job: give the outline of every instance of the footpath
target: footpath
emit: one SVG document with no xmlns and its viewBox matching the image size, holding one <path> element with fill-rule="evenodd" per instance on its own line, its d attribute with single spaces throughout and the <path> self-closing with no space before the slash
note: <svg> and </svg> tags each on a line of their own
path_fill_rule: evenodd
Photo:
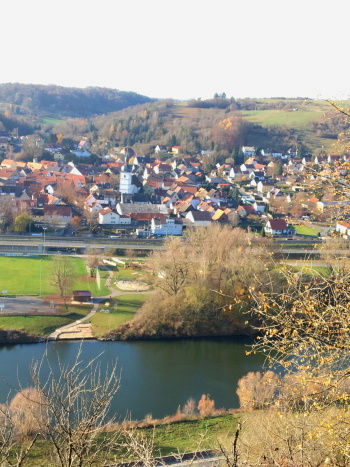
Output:
<svg viewBox="0 0 350 467">
<path fill-rule="evenodd" d="M 100 303 L 107 300 L 121 295 L 130 294 L 130 291 L 121 291 L 112 287 L 113 271 L 109 271 L 109 276 L 106 280 L 106 286 L 110 290 L 110 294 L 102 297 L 94 298 L 92 302 L 93 306 L 91 311 L 83 318 L 74 322 L 56 329 L 48 338 L 48 340 L 68 340 L 95 339 L 92 333 L 92 326 L 89 321 L 90 319 L 98 310 Z M 134 293 L 146 293 L 144 292 L 131 292 Z"/>
</svg>

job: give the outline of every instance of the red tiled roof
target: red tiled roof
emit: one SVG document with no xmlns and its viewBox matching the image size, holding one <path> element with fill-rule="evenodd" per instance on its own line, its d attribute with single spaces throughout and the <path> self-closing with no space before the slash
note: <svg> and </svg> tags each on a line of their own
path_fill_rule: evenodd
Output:
<svg viewBox="0 0 350 467">
<path fill-rule="evenodd" d="M 272 230 L 287 230 L 288 228 L 288 227 L 285 220 L 283 219 L 272 219 L 268 221 Z"/>
</svg>

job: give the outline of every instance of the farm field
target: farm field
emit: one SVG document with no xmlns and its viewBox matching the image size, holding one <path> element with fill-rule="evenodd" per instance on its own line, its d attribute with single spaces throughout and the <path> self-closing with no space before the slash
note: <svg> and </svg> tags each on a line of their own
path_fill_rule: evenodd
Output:
<svg viewBox="0 0 350 467">
<path fill-rule="evenodd" d="M 320 121 L 326 113 L 334 111 L 333 107 L 326 101 L 322 100 L 291 100 L 290 102 L 294 105 L 297 110 L 273 109 L 259 110 L 236 110 L 226 113 L 224 109 L 209 108 L 211 109 L 186 107 L 186 103 L 178 103 L 172 108 L 173 117 L 191 121 L 196 125 L 201 125 L 202 127 L 211 128 L 214 122 L 235 116 L 240 117 L 252 123 L 266 127 L 272 127 L 277 126 L 292 129 L 295 131 L 298 141 L 310 151 L 322 148 L 336 153 L 342 149 L 337 146 L 337 141 L 333 139 L 319 136 L 312 130 L 310 123 Z M 250 145 L 261 146 L 268 145 L 269 141 L 260 136 L 250 135 Z M 280 103 L 281 99 L 272 99 L 257 99 L 258 103 L 276 104 Z M 283 99 L 283 102 L 288 103 L 289 99 Z M 345 105 L 348 103 L 337 103 L 340 105 Z"/>
<path fill-rule="evenodd" d="M 50 125 L 54 125 L 59 124 L 63 121 L 62 120 L 58 118 L 48 117 L 44 117 L 41 119 L 42 123 Z"/>
<path fill-rule="evenodd" d="M 50 283 L 50 277 L 52 266 L 52 256 L 38 258 L 4 257 L 0 257 L 0 291 L 5 290 L 11 295 L 40 295 L 40 281 L 41 283 L 42 296 L 55 294 L 55 290 Z M 92 296 L 104 296 L 109 294 L 109 289 L 104 286 L 104 281 L 101 279 L 101 290 L 98 289 L 95 279 L 88 276 L 83 259 L 74 257 L 67 257 L 71 263 L 76 278 L 73 284 L 73 289 L 88 290 L 92 293 Z"/>
</svg>

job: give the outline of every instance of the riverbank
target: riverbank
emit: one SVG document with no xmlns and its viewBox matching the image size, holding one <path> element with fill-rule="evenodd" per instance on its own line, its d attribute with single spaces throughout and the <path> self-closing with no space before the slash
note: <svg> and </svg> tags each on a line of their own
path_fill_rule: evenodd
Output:
<svg viewBox="0 0 350 467">
<path fill-rule="evenodd" d="M 134 435 L 141 439 L 143 437 L 153 444 L 152 456 L 155 457 L 174 455 L 178 456 L 184 453 L 215 449 L 219 448 L 218 442 L 229 445 L 234 436 L 240 416 L 239 413 L 228 414 L 205 417 L 189 417 L 185 420 L 158 421 L 159 423 L 148 422 L 148 426 L 142 426 L 142 422 L 135 422 L 132 427 L 129 421 L 114 428 L 121 432 L 119 439 L 120 446 L 122 446 L 126 436 L 122 434 L 124 429 L 134 429 Z M 27 466 L 36 466 L 40 465 L 51 466 L 48 456 L 50 446 L 48 442 L 44 440 L 38 440 L 29 454 L 25 464 Z M 102 463 L 110 462 L 117 463 L 131 461 L 130 457 L 127 457 L 125 449 L 117 448 L 110 453 L 108 458 L 100 458 Z M 111 436 L 112 428 L 107 431 L 100 434 L 100 438 Z"/>
</svg>

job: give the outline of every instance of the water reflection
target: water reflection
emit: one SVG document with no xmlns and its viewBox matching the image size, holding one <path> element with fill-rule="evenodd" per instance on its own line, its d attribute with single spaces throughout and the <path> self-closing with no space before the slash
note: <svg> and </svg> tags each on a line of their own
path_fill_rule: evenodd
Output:
<svg viewBox="0 0 350 467">
<path fill-rule="evenodd" d="M 118 413 L 122 418 L 129 412 L 133 418 L 140 419 L 150 412 L 155 417 L 162 417 L 173 413 L 191 397 L 199 400 L 202 394 L 209 393 L 216 403 L 216 407 L 238 407 L 238 399 L 235 393 L 238 379 L 250 371 L 258 371 L 262 366 L 264 357 L 257 355 L 246 357 L 245 353 L 249 340 L 229 338 L 220 338 L 216 339 L 207 339 L 172 341 L 140 342 L 101 342 L 89 341 L 82 344 L 82 358 L 85 363 L 102 353 L 100 359 L 103 369 L 118 360 L 118 369 L 121 373 L 121 387 L 113 402 L 112 411 Z M 6 400 L 10 387 L 18 387 L 18 379 L 23 387 L 30 385 L 29 369 L 33 360 L 41 359 L 45 351 L 54 370 L 58 369 L 58 358 L 63 365 L 72 364 L 79 348 L 80 342 L 51 342 L 47 344 L 8 346 L 0 346 L 0 368 L 2 379 L 0 383 L 0 403 Z M 44 365 L 42 376 L 47 377 L 47 370 Z"/>
</svg>

